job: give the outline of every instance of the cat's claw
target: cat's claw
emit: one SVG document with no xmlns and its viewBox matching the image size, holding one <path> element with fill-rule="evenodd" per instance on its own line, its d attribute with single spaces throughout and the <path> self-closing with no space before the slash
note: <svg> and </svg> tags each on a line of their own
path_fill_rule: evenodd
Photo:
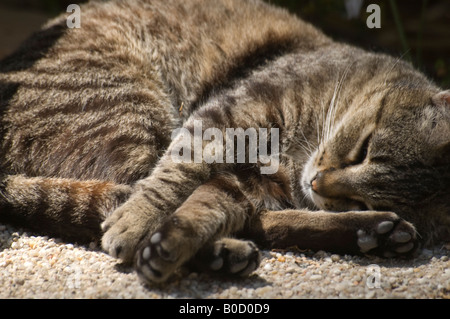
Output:
<svg viewBox="0 0 450 319">
<path fill-rule="evenodd" d="M 359 229 L 357 232 L 357 243 L 361 252 L 366 254 L 377 255 L 388 258 L 393 257 L 407 256 L 412 254 L 417 248 L 416 231 L 413 225 L 403 220 L 394 221 L 388 220 L 374 224 L 376 225 L 370 229 Z"/>
</svg>

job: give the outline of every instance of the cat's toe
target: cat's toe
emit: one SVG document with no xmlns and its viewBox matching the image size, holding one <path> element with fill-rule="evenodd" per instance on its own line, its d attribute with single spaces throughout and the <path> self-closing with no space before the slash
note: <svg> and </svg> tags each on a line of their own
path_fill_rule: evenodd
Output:
<svg viewBox="0 0 450 319">
<path fill-rule="evenodd" d="M 170 247 L 170 242 L 166 240 L 162 240 L 162 236 L 164 236 L 159 232 L 155 233 L 155 235 L 154 233 L 150 239 L 151 248 L 155 250 L 159 258 L 166 262 L 176 262 L 179 257 L 177 250 L 172 247 Z"/>
<path fill-rule="evenodd" d="M 107 253 L 116 258 L 119 258 L 126 262 L 131 261 L 134 253 L 134 249 L 136 244 L 133 238 L 133 234 L 129 231 L 127 227 L 119 224 L 111 226 L 105 233 L 102 238 L 102 247 Z"/>
<path fill-rule="evenodd" d="M 118 227 L 113 227 L 107 232 L 103 235 L 102 242 L 102 248 L 109 254 L 114 257 L 122 259 L 125 262 L 132 262 L 137 243 L 136 237 L 138 237 L 138 234 L 132 230 L 126 228 Z"/>
<path fill-rule="evenodd" d="M 175 270 L 182 264 L 181 243 L 175 240 L 170 238 L 162 232 L 155 232 L 148 240 L 144 240 L 136 254 L 136 262 L 135 266 L 137 274 L 143 281 L 148 283 L 157 282 L 165 282 Z"/>
<path fill-rule="evenodd" d="M 209 267 L 213 272 L 217 273 L 242 276 L 246 276 L 252 273 L 260 265 L 261 255 L 259 250 L 253 242 L 228 238 L 224 238 L 224 239 L 217 241 L 214 245 L 212 256 L 211 256 L 213 260 L 209 263 Z"/>
<path fill-rule="evenodd" d="M 147 246 L 137 252 L 137 256 L 135 268 L 138 275 L 144 282 L 160 282 L 165 280 L 168 275 L 164 268 L 161 264 L 157 262 L 157 256 L 155 259 L 156 250 L 154 246 Z"/>
<path fill-rule="evenodd" d="M 377 247 L 378 247 L 378 242 L 377 237 L 371 234 L 366 233 L 365 231 L 360 229 L 357 233 L 358 239 L 357 238 L 357 243 L 361 251 L 361 252 L 365 253 Z"/>
<path fill-rule="evenodd" d="M 413 225 L 403 220 L 399 219 L 397 220 L 385 220 L 377 223 L 371 228 L 361 229 L 357 231 L 357 243 L 362 253 L 372 254 L 384 257 L 395 257 L 410 256 L 415 252 L 418 247 L 418 244 L 416 236 L 416 231 Z"/>
<path fill-rule="evenodd" d="M 135 222 L 140 219 L 137 213 L 129 214 L 121 209 L 118 209 L 109 217 L 105 221 L 102 226 L 104 233 L 102 237 L 102 248 L 113 257 L 119 258 L 126 262 L 132 262 L 135 255 L 136 249 L 140 240 L 149 230 L 146 222 Z"/>
</svg>

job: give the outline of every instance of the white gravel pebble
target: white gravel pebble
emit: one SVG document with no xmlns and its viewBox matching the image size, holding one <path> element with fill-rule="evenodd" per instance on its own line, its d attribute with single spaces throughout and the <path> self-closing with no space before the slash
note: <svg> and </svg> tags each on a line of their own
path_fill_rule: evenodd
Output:
<svg viewBox="0 0 450 319">
<path fill-rule="evenodd" d="M 271 270 L 272 270 L 272 266 L 268 263 L 264 265 L 264 270 L 268 271 Z"/>
<path fill-rule="evenodd" d="M 315 252 L 290 250 L 262 251 L 262 259 L 260 267 L 249 278 L 223 279 L 204 274 L 193 273 L 187 274 L 183 271 L 173 277 L 167 284 L 149 287 L 140 283 L 132 269 L 99 250 L 98 243 L 81 246 L 45 236 L 36 236 L 23 230 L 0 224 L 0 294 L 0 298 L 195 298 L 450 298 L 450 246 L 441 245 L 422 251 L 417 258 L 410 260 L 393 260 L 333 254 L 323 251 Z"/>
</svg>

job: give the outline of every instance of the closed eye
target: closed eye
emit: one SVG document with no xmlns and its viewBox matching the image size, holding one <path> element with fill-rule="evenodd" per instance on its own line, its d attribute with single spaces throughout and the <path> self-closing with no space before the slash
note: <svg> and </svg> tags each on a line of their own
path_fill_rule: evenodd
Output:
<svg viewBox="0 0 450 319">
<path fill-rule="evenodd" d="M 368 134 L 364 140 L 351 152 L 348 157 L 348 164 L 351 165 L 357 165 L 362 163 L 367 158 L 369 147 L 370 142 L 372 135 L 373 134 Z"/>
<path fill-rule="evenodd" d="M 361 147 L 357 158 L 354 164 L 359 164 L 363 162 L 366 158 L 368 154 L 368 149 L 370 140 L 372 135 L 369 135 L 364 141 L 364 142 Z"/>
</svg>

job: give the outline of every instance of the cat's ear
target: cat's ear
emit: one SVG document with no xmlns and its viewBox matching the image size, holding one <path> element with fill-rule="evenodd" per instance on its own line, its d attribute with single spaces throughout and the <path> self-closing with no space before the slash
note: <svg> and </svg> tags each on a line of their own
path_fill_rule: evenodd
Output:
<svg viewBox="0 0 450 319">
<path fill-rule="evenodd" d="M 446 107 L 450 107 L 450 90 L 446 90 L 438 93 L 432 97 L 432 101 L 434 105 Z"/>
</svg>

